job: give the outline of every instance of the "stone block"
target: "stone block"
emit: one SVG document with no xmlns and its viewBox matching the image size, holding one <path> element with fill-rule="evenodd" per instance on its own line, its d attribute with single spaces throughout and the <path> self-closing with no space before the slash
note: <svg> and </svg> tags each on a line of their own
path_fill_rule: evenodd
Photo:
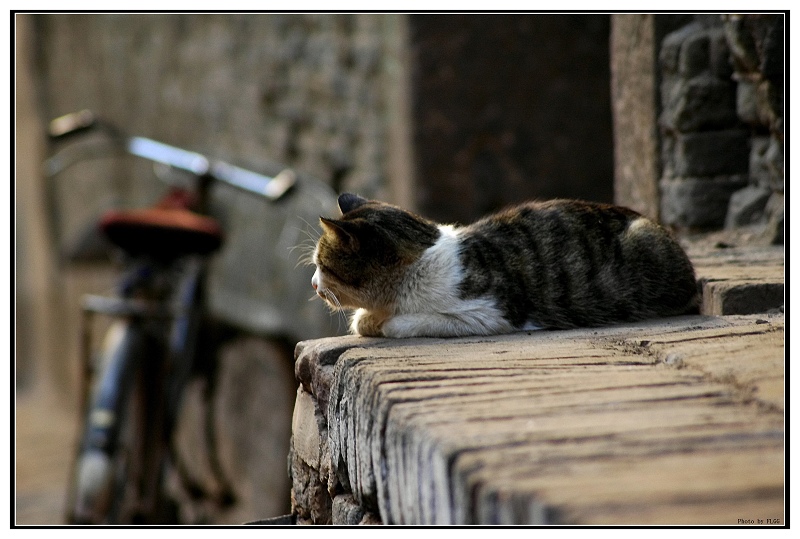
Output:
<svg viewBox="0 0 800 539">
<path fill-rule="evenodd" d="M 737 71 L 744 72 L 757 72 L 760 60 L 752 34 L 748 30 L 745 18 L 740 15 L 726 16 L 724 28 L 726 33 L 726 37 L 732 52 L 732 58 L 735 63 Z"/>
<path fill-rule="evenodd" d="M 727 42 L 724 30 L 721 28 L 714 28 L 709 30 L 709 69 L 713 75 L 722 80 L 729 80 L 733 74 L 733 66 L 730 60 L 730 51 Z"/>
<path fill-rule="evenodd" d="M 751 183 L 775 191 L 783 192 L 784 186 L 783 161 L 783 146 L 777 137 L 752 137 L 750 155 L 749 172 Z"/>
<path fill-rule="evenodd" d="M 297 393 L 296 410 L 292 421 L 293 435 L 290 443 L 289 458 L 289 476 L 291 480 L 290 496 L 292 513 L 297 516 L 298 523 L 315 524 L 332 524 L 332 500 L 328 490 L 328 480 L 330 455 L 328 449 L 326 429 L 319 430 L 317 420 L 319 413 L 314 400 L 300 386 Z"/>
<path fill-rule="evenodd" d="M 776 136 L 772 136 L 765 156 L 765 162 L 770 174 L 770 188 L 774 191 L 784 192 L 784 151 L 782 137 L 782 133 L 780 138 Z"/>
<path fill-rule="evenodd" d="M 724 225 L 729 201 L 732 194 L 747 185 L 747 179 L 743 176 L 724 177 L 713 178 L 690 178 L 664 179 L 660 182 L 661 194 L 661 219 L 664 224 L 681 228 L 696 228 L 700 229 L 715 228 L 720 228 Z"/>
<path fill-rule="evenodd" d="M 761 124 L 759 117 L 757 103 L 756 105 L 757 84 L 755 81 L 743 80 L 737 84 L 736 93 L 736 106 L 737 114 L 741 120 L 749 125 L 756 126 Z"/>
<path fill-rule="evenodd" d="M 367 510 L 356 501 L 351 494 L 339 494 L 333 498 L 332 511 L 332 523 L 335 525 L 345 525 L 349 526 L 358 525 L 380 525 L 382 523 L 379 517 L 373 513 Z"/>
<path fill-rule="evenodd" d="M 769 136 L 754 136 L 751 140 L 751 144 L 749 164 L 749 175 L 751 179 L 751 183 L 767 187 L 770 183 L 770 167 L 768 163 L 767 154 L 771 141 Z"/>
<path fill-rule="evenodd" d="M 321 445 L 320 432 L 315 415 L 315 404 L 311 395 L 303 390 L 302 386 L 298 388 L 292 421 L 293 452 L 295 456 L 311 467 L 319 469 L 320 463 L 320 449 Z"/>
<path fill-rule="evenodd" d="M 725 23 L 724 28 L 726 36 L 737 70 L 744 73 L 754 73 L 759 72 L 769 79 L 783 79 L 784 19 L 783 14 L 752 14 L 750 15 L 728 15 L 724 17 Z"/>
<path fill-rule="evenodd" d="M 682 133 L 675 136 L 674 155 L 674 176 L 679 177 L 707 177 L 725 175 L 746 174 L 749 166 L 750 140 L 749 133 L 743 130 L 723 130 L 692 133 Z"/>
<path fill-rule="evenodd" d="M 710 282 L 704 284 L 704 290 L 701 308 L 704 313 L 714 315 L 754 314 L 770 311 L 782 311 L 784 304 L 784 283 L 750 283 Z"/>
<path fill-rule="evenodd" d="M 768 217 L 768 221 L 765 229 L 763 238 L 766 243 L 773 245 L 784 245 L 784 196 L 782 192 L 780 193 L 773 193 L 766 205 L 766 213 Z"/>
<path fill-rule="evenodd" d="M 662 99 L 663 111 L 660 118 L 661 127 L 668 131 L 689 132 L 711 129 L 725 129 L 733 127 L 737 124 L 735 83 L 717 78 L 707 72 L 690 79 L 665 78 L 662 84 Z"/>
<path fill-rule="evenodd" d="M 765 209 L 771 194 L 771 190 L 761 187 L 751 185 L 733 193 L 730 199 L 725 224 L 725 228 L 731 228 L 749 225 L 763 220 L 765 216 Z"/>
<path fill-rule="evenodd" d="M 783 115 L 783 93 L 781 87 L 768 80 L 749 80 L 745 79 L 738 82 L 736 93 L 737 114 L 745 123 L 763 129 L 768 128 L 774 131 L 777 126 L 777 122 Z"/>
<path fill-rule="evenodd" d="M 709 70 L 710 42 L 708 32 L 701 30 L 690 35 L 684 40 L 680 47 L 680 54 L 678 60 L 678 74 L 683 78 L 691 78 Z"/>
<path fill-rule="evenodd" d="M 674 135 L 668 135 L 661 138 L 661 149 L 662 171 L 662 178 L 674 178 L 678 176 L 675 166 L 675 152 L 676 140 Z"/>
<path fill-rule="evenodd" d="M 681 54 L 684 42 L 703 31 L 703 26 L 698 22 L 692 22 L 675 31 L 668 34 L 663 40 L 659 54 L 659 62 L 665 74 L 677 74 L 681 63 Z"/>
<path fill-rule="evenodd" d="M 333 497 L 332 508 L 332 523 L 335 525 L 356 525 L 360 522 L 364 515 L 365 511 L 354 499 L 351 494 L 341 494 Z"/>
<path fill-rule="evenodd" d="M 723 28 L 713 27 L 711 28 L 700 28 L 684 36 L 684 40 L 680 44 L 677 62 L 677 73 L 681 78 L 690 79 L 704 73 L 709 73 L 721 80 L 728 80 L 734 70 L 729 61 L 729 52 Z"/>
</svg>

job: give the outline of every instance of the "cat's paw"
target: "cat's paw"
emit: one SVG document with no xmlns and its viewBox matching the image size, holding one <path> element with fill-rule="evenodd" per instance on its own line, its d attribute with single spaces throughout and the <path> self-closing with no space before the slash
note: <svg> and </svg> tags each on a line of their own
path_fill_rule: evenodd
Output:
<svg viewBox="0 0 800 539">
<path fill-rule="evenodd" d="M 351 332 L 358 335 L 370 337 L 380 337 L 384 336 L 383 327 L 385 319 L 377 317 L 372 313 L 363 308 L 357 310 L 354 315 L 351 324 Z"/>
</svg>

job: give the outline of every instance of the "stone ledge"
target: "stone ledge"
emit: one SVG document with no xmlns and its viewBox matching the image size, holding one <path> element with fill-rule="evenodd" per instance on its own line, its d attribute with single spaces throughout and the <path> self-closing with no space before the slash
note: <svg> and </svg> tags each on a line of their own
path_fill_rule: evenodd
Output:
<svg viewBox="0 0 800 539">
<path fill-rule="evenodd" d="M 714 249 L 689 247 L 688 251 L 696 270 L 696 274 L 702 290 L 701 314 L 709 315 L 753 314 L 771 311 L 782 311 L 784 304 L 784 246 L 742 247 L 726 246 Z"/>
<path fill-rule="evenodd" d="M 308 522 L 354 523 L 360 521 L 412 524 L 486 523 L 497 524 L 577 523 L 654 524 L 733 524 L 744 514 L 783 515 L 783 315 L 763 315 L 759 317 L 682 317 L 626 326 L 554 332 L 530 332 L 490 338 L 385 340 L 346 337 L 299 344 L 297 365 L 301 389 L 316 406 L 309 414 L 321 439 L 317 492 L 327 490 L 327 515 L 322 507 Z M 295 490 L 305 489 L 302 458 L 312 448 L 298 449 L 296 439 L 292 465 Z M 310 515 L 315 511 L 297 504 L 295 513 Z"/>
</svg>

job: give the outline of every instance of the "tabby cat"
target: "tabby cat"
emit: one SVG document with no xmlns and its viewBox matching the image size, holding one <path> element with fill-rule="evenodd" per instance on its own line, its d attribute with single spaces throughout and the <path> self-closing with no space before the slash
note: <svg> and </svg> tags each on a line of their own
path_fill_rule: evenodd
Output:
<svg viewBox="0 0 800 539">
<path fill-rule="evenodd" d="M 499 334 L 522 330 L 595 326 L 696 312 L 698 296 L 693 267 L 681 247 L 665 229 L 628 208 L 566 199 L 525 203 L 482 219 L 465 227 L 438 224 L 392 205 L 344 193 L 337 199 L 343 215 L 338 219 L 321 218 L 322 234 L 311 257 L 316 269 L 311 283 L 317 294 L 335 309 L 357 309 L 351 323 L 351 332 L 365 336 L 406 337 L 420 336 L 439 337 Z"/>
</svg>

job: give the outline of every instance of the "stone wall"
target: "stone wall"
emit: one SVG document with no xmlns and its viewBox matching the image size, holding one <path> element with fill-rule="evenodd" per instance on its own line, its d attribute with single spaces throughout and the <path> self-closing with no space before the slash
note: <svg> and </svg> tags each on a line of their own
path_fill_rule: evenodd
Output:
<svg viewBox="0 0 800 539">
<path fill-rule="evenodd" d="M 737 83 L 736 107 L 738 118 L 750 129 L 751 137 L 748 186 L 734 193 L 731 198 L 725 224 L 729 228 L 757 223 L 767 223 L 766 239 L 774 243 L 783 243 L 784 187 L 783 151 L 784 133 L 783 91 L 784 79 L 784 20 L 782 15 L 763 15 L 759 16 L 729 16 L 724 19 L 724 28 L 734 66 L 733 78 Z"/>
<path fill-rule="evenodd" d="M 769 220 L 783 209 L 782 139 L 783 21 L 782 15 L 750 16 L 697 16 L 694 21 L 666 36 L 661 45 L 659 59 L 662 74 L 660 127 L 662 132 L 661 218 L 666 224 L 685 229 L 709 229 L 738 226 Z"/>
</svg>

